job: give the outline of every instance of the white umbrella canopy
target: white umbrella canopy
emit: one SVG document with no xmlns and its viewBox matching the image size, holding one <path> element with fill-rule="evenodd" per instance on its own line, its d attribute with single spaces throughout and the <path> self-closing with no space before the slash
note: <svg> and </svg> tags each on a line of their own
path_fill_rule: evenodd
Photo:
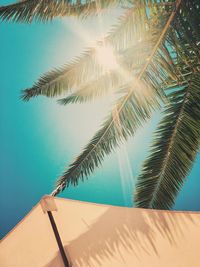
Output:
<svg viewBox="0 0 200 267">
<path fill-rule="evenodd" d="M 200 212 L 183 212 L 152 210 L 103 205 L 53 197 L 45 196 L 28 214 L 0 243 L 0 266 L 5 267 L 65 267 L 49 218 L 48 213 L 50 212 L 53 216 L 70 266 L 77 267 L 96 267 L 100 266 L 109 267 L 145 267 L 149 266 L 158 267 L 200 267 L 199 247 L 200 243 Z"/>
</svg>

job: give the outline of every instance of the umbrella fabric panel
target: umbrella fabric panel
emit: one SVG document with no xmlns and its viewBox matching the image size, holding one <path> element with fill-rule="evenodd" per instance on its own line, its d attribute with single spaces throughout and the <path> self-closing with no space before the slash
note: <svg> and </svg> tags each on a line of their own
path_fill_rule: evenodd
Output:
<svg viewBox="0 0 200 267">
<path fill-rule="evenodd" d="M 21 222 L 1 241 L 0 246 L 0 267 L 44 267 L 56 257 L 56 267 L 64 267 L 61 257 L 57 253 L 58 249 L 53 232 L 51 226 L 49 222 L 48 215 L 43 212 L 40 204 L 37 204 Z"/>
<path fill-rule="evenodd" d="M 199 267 L 200 258 L 198 250 L 200 242 L 200 213 L 190 212 L 161 211 L 142 209 L 120 207 L 75 201 L 63 199 L 56 199 L 56 204 L 59 211 L 54 213 L 55 220 L 59 226 L 59 230 L 69 259 L 74 267 L 96 267 L 100 266 L 113 267 L 130 267 L 134 266 L 141 267 L 145 267 L 149 266 L 160 267 L 178 266 L 185 267 Z M 53 267 L 55 262 L 47 266 Z"/>
<path fill-rule="evenodd" d="M 183 212 L 163 211 L 129 208 L 89 203 L 59 198 L 45 197 L 40 204 L 37 205 L 3 240 L 0 245 L 0 265 L 4 267 L 63 267 L 62 259 L 47 215 L 44 211 L 51 210 L 55 220 L 68 259 L 73 267 L 98 267 L 102 266 L 109 267 L 130 267 L 134 266 L 141 267 L 145 267 L 149 266 L 160 267 L 178 266 L 185 267 L 199 267 L 200 259 L 198 249 L 200 242 L 200 213 L 196 212 Z"/>
</svg>

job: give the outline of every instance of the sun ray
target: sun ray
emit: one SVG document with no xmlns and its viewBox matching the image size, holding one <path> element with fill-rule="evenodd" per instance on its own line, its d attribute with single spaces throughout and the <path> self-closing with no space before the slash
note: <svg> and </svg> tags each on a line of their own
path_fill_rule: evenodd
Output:
<svg viewBox="0 0 200 267">
<path fill-rule="evenodd" d="M 114 51 L 112 47 L 107 45 L 108 46 L 103 45 L 101 46 L 97 46 L 95 49 L 96 54 L 96 58 L 99 64 L 103 67 L 105 71 L 110 71 L 114 69 L 116 69 L 120 66 L 117 63 L 116 57 L 114 53 Z"/>
<path fill-rule="evenodd" d="M 121 184 L 122 188 L 123 198 L 125 206 L 132 206 L 133 204 L 133 199 L 130 198 L 131 195 L 132 197 L 132 192 L 134 187 L 134 183 L 135 183 L 133 174 L 129 157 L 126 145 L 122 145 L 120 149 L 117 150 L 117 156 L 119 167 Z"/>
</svg>

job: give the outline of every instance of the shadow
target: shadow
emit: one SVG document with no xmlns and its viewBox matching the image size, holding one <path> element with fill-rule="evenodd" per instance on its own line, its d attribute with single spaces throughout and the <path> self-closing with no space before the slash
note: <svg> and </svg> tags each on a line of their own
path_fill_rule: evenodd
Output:
<svg viewBox="0 0 200 267">
<path fill-rule="evenodd" d="M 137 258 L 138 262 L 143 258 L 144 253 L 150 256 L 154 255 L 159 258 L 159 250 L 160 250 L 158 238 L 163 240 L 171 246 L 175 246 L 180 245 L 180 237 L 184 241 L 184 235 L 189 229 L 188 222 L 193 223 L 192 217 L 189 213 L 171 212 L 150 210 L 123 208 L 116 208 L 111 207 L 97 220 L 92 224 L 88 226 L 86 231 L 74 240 L 71 240 L 65 248 L 67 254 L 72 256 L 72 266 L 77 267 L 85 266 L 89 267 L 100 266 L 104 266 L 104 260 L 108 261 L 115 257 L 122 262 L 121 266 L 126 266 L 126 259 L 124 255 L 124 251 Z M 58 253 L 53 260 L 44 267 L 64 266 L 62 264 L 58 265 Z M 69 255 L 68 258 L 70 262 Z"/>
</svg>

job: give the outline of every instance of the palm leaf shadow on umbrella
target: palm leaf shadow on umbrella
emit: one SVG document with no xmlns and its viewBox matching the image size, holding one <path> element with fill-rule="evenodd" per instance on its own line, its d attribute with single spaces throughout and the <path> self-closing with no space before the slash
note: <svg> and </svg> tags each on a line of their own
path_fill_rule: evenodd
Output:
<svg viewBox="0 0 200 267">
<path fill-rule="evenodd" d="M 161 238 L 171 246 L 176 246 L 179 239 L 184 237 L 184 233 L 188 232 L 187 224 L 188 220 L 193 222 L 191 215 L 186 213 L 178 214 L 178 212 L 170 213 L 171 212 L 153 211 L 147 212 L 146 210 L 136 209 L 122 208 L 117 211 L 112 208 L 108 208 L 106 212 L 101 216 L 90 226 L 88 224 L 88 230 L 75 239 L 70 241 L 68 245 L 65 248 L 66 254 L 70 262 L 70 255 L 73 255 L 73 265 L 78 267 L 83 266 L 93 267 L 94 266 L 100 266 L 107 260 L 114 258 L 122 262 L 126 267 L 126 260 L 123 256 L 123 252 L 124 250 L 133 255 L 133 257 L 140 261 L 145 253 L 151 257 L 153 255 L 159 258 L 159 250 L 157 238 Z M 55 258 L 44 267 L 52 267 L 62 263 L 59 252 L 57 252 Z"/>
</svg>

